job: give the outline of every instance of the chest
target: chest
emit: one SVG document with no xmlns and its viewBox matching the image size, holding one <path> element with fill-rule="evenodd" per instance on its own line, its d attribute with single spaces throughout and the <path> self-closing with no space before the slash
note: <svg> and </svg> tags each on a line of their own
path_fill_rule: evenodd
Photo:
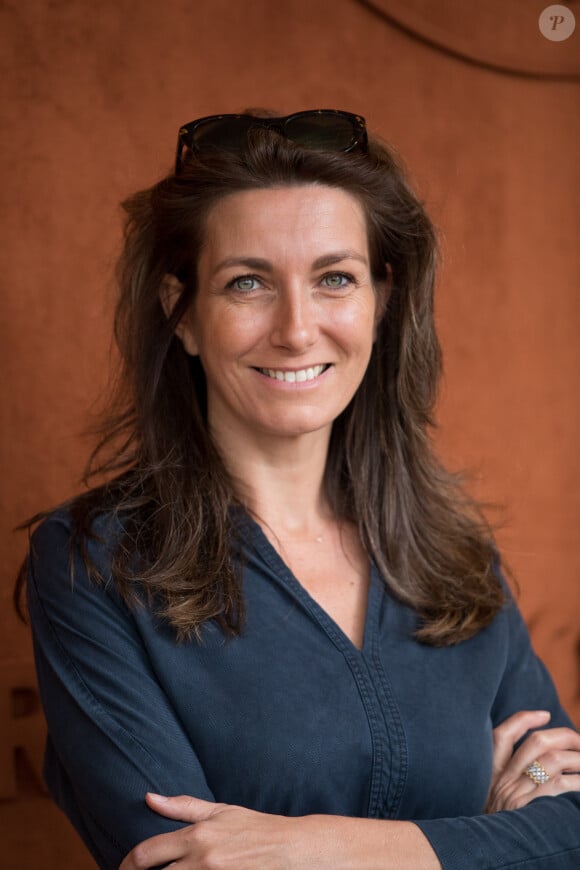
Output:
<svg viewBox="0 0 580 870">
<path fill-rule="evenodd" d="M 328 615 L 355 647 L 360 650 L 363 646 L 369 587 L 369 569 L 368 562 L 355 546 L 347 550 L 340 547 L 319 545 L 312 554 L 299 547 L 285 548 L 284 555 L 287 566 L 306 592 Z"/>
<path fill-rule="evenodd" d="M 412 641 L 402 608 L 386 596 L 375 571 L 367 588 L 368 606 L 363 651 L 357 649 L 328 613 L 290 572 L 263 570 L 255 570 L 249 565 L 245 575 L 246 625 L 241 637 L 226 641 L 217 626 L 207 626 L 202 643 L 177 649 L 168 637 L 166 649 L 156 646 L 163 640 L 158 633 L 150 655 L 203 767 L 215 799 L 288 815 L 315 813 L 392 818 L 420 818 L 478 813 L 482 810 L 489 782 L 491 758 L 491 712 L 497 680 L 490 651 L 428 650 Z M 489 663 L 487 685 L 475 682 L 472 675 L 483 659 Z"/>
</svg>

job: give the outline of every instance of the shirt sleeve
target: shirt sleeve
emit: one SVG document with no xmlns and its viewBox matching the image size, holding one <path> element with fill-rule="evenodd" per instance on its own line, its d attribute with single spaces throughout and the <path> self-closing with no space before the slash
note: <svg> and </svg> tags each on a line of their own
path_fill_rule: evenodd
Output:
<svg viewBox="0 0 580 870">
<path fill-rule="evenodd" d="M 539 797 L 521 809 L 473 817 L 415 821 L 430 842 L 445 870 L 551 870 L 577 870 L 580 866 L 580 792 L 569 792 L 556 797 Z M 506 621 L 508 636 L 504 673 L 492 712 L 493 728 L 519 710 L 547 709 L 553 714 L 548 727 L 564 726 L 574 727 L 559 702 L 556 690 L 546 669 L 532 649 L 528 632 L 517 606 L 511 598 L 500 617 Z"/>
<path fill-rule="evenodd" d="M 28 604 L 40 692 L 48 727 L 45 774 L 51 794 L 73 823 L 102 870 L 116 870 L 125 855 L 137 843 L 151 836 L 180 828 L 184 823 L 168 820 L 149 810 L 144 801 L 146 791 L 168 794 L 188 793 L 207 800 L 214 800 L 196 753 L 156 676 L 130 612 L 115 591 L 112 582 L 101 585 L 92 582 L 78 553 L 74 559 L 74 576 L 71 582 L 69 567 L 70 530 L 66 518 L 50 517 L 32 535 L 27 587 Z M 103 562 L 102 545 L 94 550 Z"/>
</svg>

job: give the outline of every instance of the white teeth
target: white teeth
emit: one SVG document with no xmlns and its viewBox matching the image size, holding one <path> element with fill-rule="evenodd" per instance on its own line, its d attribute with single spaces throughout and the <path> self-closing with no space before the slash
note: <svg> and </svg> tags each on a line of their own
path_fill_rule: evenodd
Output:
<svg viewBox="0 0 580 870">
<path fill-rule="evenodd" d="M 291 383 L 309 381 L 319 376 L 325 369 L 326 365 L 319 365 L 295 371 L 286 371 L 267 369 L 259 369 L 260 372 L 274 379 Z"/>
</svg>

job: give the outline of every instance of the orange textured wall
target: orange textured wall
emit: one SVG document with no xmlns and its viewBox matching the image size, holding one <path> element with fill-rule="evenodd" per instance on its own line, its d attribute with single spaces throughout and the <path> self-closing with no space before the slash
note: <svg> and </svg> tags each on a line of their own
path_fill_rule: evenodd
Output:
<svg viewBox="0 0 580 870">
<path fill-rule="evenodd" d="M 178 125 L 199 115 L 265 105 L 289 111 L 310 107 L 338 107 L 365 114 L 371 126 L 400 150 L 441 232 L 444 258 L 439 286 L 438 319 L 447 362 L 440 408 L 439 446 L 452 465 L 475 469 L 474 490 L 505 507 L 499 541 L 521 584 L 521 604 L 536 645 L 555 676 L 565 705 L 580 723 L 579 450 L 580 421 L 577 401 L 580 257 L 580 80 L 569 67 L 558 77 L 557 43 L 548 48 L 536 25 L 542 3 L 512 1 L 511 31 L 503 21 L 497 44 L 473 45 L 469 4 L 340 0 L 209 0 L 152 2 L 132 0 L 6 0 L 0 7 L 2 131 L 1 339 L 2 369 L 1 486 L 0 495 L 2 587 L 0 663 L 29 655 L 29 639 L 10 609 L 11 582 L 27 542 L 9 531 L 22 518 L 75 492 L 88 445 L 78 435 L 107 380 L 113 264 L 121 238 L 118 202 L 134 189 L 152 182 L 170 167 Z M 528 39 L 511 71 L 494 68 L 494 49 L 518 46 L 518 26 Z M 551 52 L 548 74 L 526 75 L 526 55 Z M 580 56 L 578 30 L 560 50 Z M 413 7 L 414 17 L 396 15 Z"/>
</svg>

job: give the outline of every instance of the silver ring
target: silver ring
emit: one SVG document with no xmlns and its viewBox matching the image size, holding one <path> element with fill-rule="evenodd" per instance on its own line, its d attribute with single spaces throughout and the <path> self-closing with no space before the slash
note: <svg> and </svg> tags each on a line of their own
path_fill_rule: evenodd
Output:
<svg viewBox="0 0 580 870">
<path fill-rule="evenodd" d="M 535 761 L 522 772 L 527 776 L 538 786 L 544 784 L 550 779 L 550 775 L 542 765 L 537 761 Z"/>
</svg>

